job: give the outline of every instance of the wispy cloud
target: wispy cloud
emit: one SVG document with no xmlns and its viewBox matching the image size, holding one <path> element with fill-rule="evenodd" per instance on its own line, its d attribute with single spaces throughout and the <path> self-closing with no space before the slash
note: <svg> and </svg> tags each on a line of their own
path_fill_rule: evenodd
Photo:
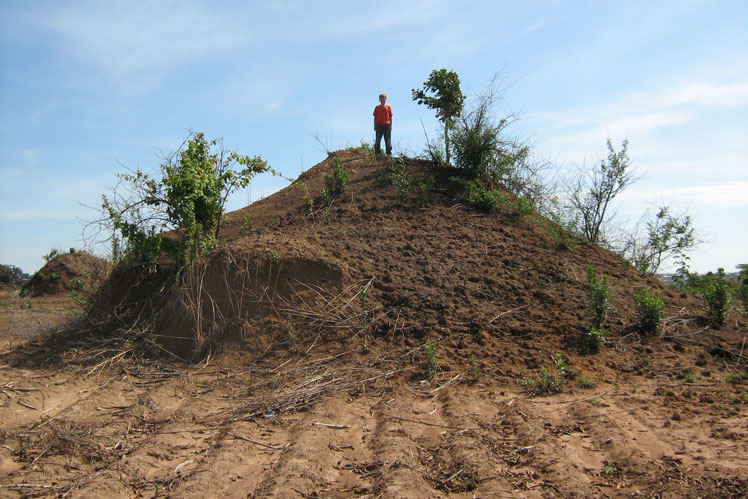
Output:
<svg viewBox="0 0 748 499">
<path fill-rule="evenodd" d="M 665 204 L 669 203 L 669 199 L 678 200 L 678 204 L 687 206 L 700 207 L 733 208 L 748 207 L 748 181 L 701 183 L 693 185 L 677 187 L 671 189 L 663 188 L 632 189 L 627 195 L 627 201 L 639 201 L 650 202 L 657 199 L 664 200 Z"/>
<path fill-rule="evenodd" d="M 109 3 L 85 2 L 39 11 L 36 22 L 62 39 L 64 48 L 81 61 L 97 66 L 116 78 L 148 70 L 166 71 L 170 67 L 206 58 L 219 51 L 228 49 L 246 39 L 248 30 L 231 29 L 233 19 L 225 14 L 218 14 L 206 4 L 186 2 L 164 1 L 160 2 L 113 2 Z"/>
</svg>

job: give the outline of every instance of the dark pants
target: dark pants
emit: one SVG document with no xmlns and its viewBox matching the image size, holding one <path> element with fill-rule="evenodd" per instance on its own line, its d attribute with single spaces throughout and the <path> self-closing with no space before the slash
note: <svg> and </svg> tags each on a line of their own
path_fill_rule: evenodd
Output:
<svg viewBox="0 0 748 499">
<path fill-rule="evenodd" d="M 376 135 L 374 149 L 376 154 L 381 154 L 381 149 L 380 145 L 382 137 L 384 135 L 386 150 L 386 154 L 390 156 L 392 152 L 391 141 L 391 125 L 385 125 L 375 124 L 375 131 Z"/>
</svg>

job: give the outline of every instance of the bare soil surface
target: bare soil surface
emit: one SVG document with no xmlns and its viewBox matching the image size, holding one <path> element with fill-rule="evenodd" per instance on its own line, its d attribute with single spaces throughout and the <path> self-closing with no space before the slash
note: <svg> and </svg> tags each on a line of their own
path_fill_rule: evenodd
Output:
<svg viewBox="0 0 748 499">
<path fill-rule="evenodd" d="M 229 215 L 225 243 L 213 258 L 242 254 L 275 263 L 288 290 L 255 316 L 237 314 L 241 334 L 227 335 L 222 348 L 194 363 L 165 352 L 163 344 L 133 333 L 135 324 L 96 323 L 67 292 L 26 299 L 6 289 L 0 297 L 0 496 L 334 498 L 653 497 L 747 497 L 748 489 L 748 378 L 747 322 L 734 310 L 720 329 L 708 328 L 699 301 L 642 276 L 608 251 L 584 244 L 564 251 L 533 218 L 519 216 L 508 207 L 496 215 L 482 214 L 458 203 L 442 191 L 400 199 L 387 178 L 388 162 L 352 150 L 334 154 L 350 172 L 349 192 L 325 211 L 318 198 L 335 165 L 332 156 L 277 194 Z M 587 264 L 610 277 L 611 311 L 604 326 L 609 337 L 597 353 L 584 352 L 577 339 L 591 324 L 585 285 Z M 666 302 L 666 321 L 658 335 L 643 338 L 636 332 L 633 293 L 646 286 Z M 562 381 L 559 393 L 538 393 L 545 367 L 550 381 Z M 422 162 L 408 161 L 408 172 L 416 183 L 427 175 Z M 565 361 L 564 376 L 553 365 L 558 353 Z M 437 345 L 431 365 L 425 347 Z"/>
</svg>

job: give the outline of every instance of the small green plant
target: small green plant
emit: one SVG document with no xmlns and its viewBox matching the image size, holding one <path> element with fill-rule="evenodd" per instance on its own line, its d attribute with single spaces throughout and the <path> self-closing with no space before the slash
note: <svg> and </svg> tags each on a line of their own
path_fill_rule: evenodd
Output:
<svg viewBox="0 0 748 499">
<path fill-rule="evenodd" d="M 56 248 L 52 248 L 48 253 L 42 256 L 42 258 L 46 261 L 44 262 L 49 262 L 56 256 L 60 254 L 60 251 Z"/>
<path fill-rule="evenodd" d="M 595 387 L 597 382 L 593 379 L 589 378 L 584 375 L 580 373 L 577 382 L 577 384 L 580 388 L 585 389 L 591 389 Z"/>
<path fill-rule="evenodd" d="M 557 371 L 558 375 L 562 378 L 567 375 L 566 367 L 566 363 L 564 359 L 562 354 L 557 353 L 554 359 L 554 365 Z"/>
<path fill-rule="evenodd" d="M 561 353 L 551 357 L 556 371 L 556 375 L 552 375 L 549 369 L 545 366 L 541 368 L 536 377 L 529 376 L 525 376 L 524 380 L 524 384 L 527 391 L 531 396 L 535 396 L 548 395 L 562 392 L 564 388 L 564 378 L 567 376 L 566 363 Z"/>
<path fill-rule="evenodd" d="M 657 332 L 662 324 L 664 313 L 664 303 L 662 299 L 653 295 L 649 289 L 644 288 L 634 295 L 635 307 L 638 325 L 638 330 L 643 334 L 653 334 Z"/>
<path fill-rule="evenodd" d="M 726 376 L 727 381 L 733 383 L 737 383 L 748 382 L 748 371 L 742 370 L 735 374 L 731 374 Z"/>
<path fill-rule="evenodd" d="M 369 286 L 365 285 L 360 288 L 359 293 L 359 297 L 361 306 L 360 327 L 362 334 L 368 334 L 370 321 L 369 298 L 368 287 Z"/>
<path fill-rule="evenodd" d="M 602 279 L 598 279 L 592 265 L 587 265 L 587 291 L 590 302 L 590 307 L 593 317 L 593 328 L 600 330 L 608 314 L 610 306 L 610 294 L 608 286 L 608 276 L 603 274 Z"/>
<path fill-rule="evenodd" d="M 536 396 L 547 395 L 563 392 L 563 383 L 561 379 L 552 375 L 547 367 L 542 367 L 538 373 L 537 377 L 527 376 L 524 379 L 524 384 L 527 391 L 531 396 Z"/>
<path fill-rule="evenodd" d="M 249 233 L 253 227 L 254 221 L 254 216 L 243 215 L 241 220 L 240 229 L 240 234 L 242 237 Z"/>
<path fill-rule="evenodd" d="M 0 303 L 0 307 L 7 308 L 9 308 L 11 306 L 9 302 L 3 302 L 5 301 L 1 302 Z"/>
<path fill-rule="evenodd" d="M 534 202 L 530 199 L 524 196 L 519 196 L 515 203 L 515 209 L 519 215 L 525 217 L 531 215 L 535 210 L 535 206 Z"/>
<path fill-rule="evenodd" d="M 685 370 L 678 373 L 678 378 L 682 380 L 684 384 L 689 384 L 694 382 L 695 381 L 695 377 L 693 373 L 689 370 Z"/>
<path fill-rule="evenodd" d="M 389 181 L 396 189 L 396 198 L 401 205 L 407 201 L 410 190 L 411 191 L 413 182 L 409 176 L 407 170 L 404 160 L 400 158 L 390 160 L 389 171 L 387 177 Z"/>
<path fill-rule="evenodd" d="M 748 392 L 741 392 L 739 395 L 740 400 L 745 404 L 748 404 Z"/>
<path fill-rule="evenodd" d="M 76 277 L 75 277 L 71 279 L 71 284 L 74 288 L 75 290 L 79 291 L 84 289 L 85 288 L 85 284 L 80 278 Z"/>
<path fill-rule="evenodd" d="M 469 377 L 472 382 L 477 382 L 482 375 L 482 371 L 478 366 L 474 356 L 471 355 L 469 359 Z"/>
<path fill-rule="evenodd" d="M 604 330 L 593 327 L 588 330 L 583 330 L 580 339 L 580 345 L 583 351 L 587 353 L 597 353 L 604 342 L 605 344 L 605 332 Z"/>
<path fill-rule="evenodd" d="M 333 177 L 325 177 L 326 187 L 336 196 L 343 195 L 347 192 L 349 180 L 349 171 L 341 165 L 341 160 L 337 156 L 334 160 Z"/>
<path fill-rule="evenodd" d="M 592 406 L 600 408 L 609 406 L 607 404 L 598 398 L 594 398 L 587 401 Z"/>
<path fill-rule="evenodd" d="M 87 301 L 85 297 L 77 290 L 73 290 L 68 293 L 68 295 L 71 301 L 75 304 L 79 306 L 84 307 L 87 305 Z"/>
<path fill-rule="evenodd" d="M 725 273 L 723 268 L 719 268 L 716 274 L 709 275 L 704 280 L 701 290 L 701 294 L 705 311 L 709 322 L 712 326 L 717 327 L 721 326 L 726 320 L 733 298 L 730 287 L 725 278 Z"/>
<path fill-rule="evenodd" d="M 602 474 L 607 475 L 611 475 L 615 474 L 618 470 L 618 469 L 615 464 L 607 462 L 605 462 L 605 463 L 601 470 Z"/>
<path fill-rule="evenodd" d="M 425 346 L 424 351 L 425 351 L 426 365 L 427 372 L 433 376 L 438 370 L 438 361 L 436 356 L 438 348 L 438 343 L 432 342 Z"/>
</svg>

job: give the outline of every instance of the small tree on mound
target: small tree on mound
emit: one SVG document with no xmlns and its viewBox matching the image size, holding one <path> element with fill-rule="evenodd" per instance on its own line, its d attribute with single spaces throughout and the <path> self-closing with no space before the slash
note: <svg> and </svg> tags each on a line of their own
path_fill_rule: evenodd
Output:
<svg viewBox="0 0 748 499">
<path fill-rule="evenodd" d="M 601 161 L 597 168 L 590 171 L 580 169 L 576 177 L 566 184 L 566 192 L 570 203 L 581 222 L 581 228 L 584 239 L 589 242 L 595 244 L 602 242 L 604 226 L 610 215 L 609 209 L 614 198 L 636 180 L 633 173 L 628 155 L 628 141 L 624 139 L 620 152 L 615 150 L 611 139 L 607 139 L 608 157 L 606 161 Z"/>
<path fill-rule="evenodd" d="M 103 219 L 98 222 L 124 244 L 124 257 L 133 265 L 150 263 L 163 254 L 172 257 L 180 264 L 185 264 L 198 255 L 215 247 L 219 237 L 224 206 L 229 195 L 238 189 L 247 186 L 254 175 L 271 170 L 262 158 L 244 156 L 225 149 L 221 139 L 207 140 L 202 133 L 191 132 L 177 151 L 164 159 L 161 165 L 161 175 L 158 179 L 138 169 L 118 176 L 119 183 L 109 196 L 102 196 Z M 173 231 L 173 237 L 160 235 L 166 231 Z"/>
<path fill-rule="evenodd" d="M 456 72 L 443 69 L 432 71 L 428 80 L 423 85 L 423 89 L 412 89 L 412 99 L 420 104 L 425 104 L 430 108 L 437 111 L 436 117 L 443 122 L 446 158 L 446 162 L 450 163 L 450 131 L 453 125 L 455 118 L 459 116 L 462 110 L 465 98 L 461 91 L 459 77 Z"/>
</svg>

